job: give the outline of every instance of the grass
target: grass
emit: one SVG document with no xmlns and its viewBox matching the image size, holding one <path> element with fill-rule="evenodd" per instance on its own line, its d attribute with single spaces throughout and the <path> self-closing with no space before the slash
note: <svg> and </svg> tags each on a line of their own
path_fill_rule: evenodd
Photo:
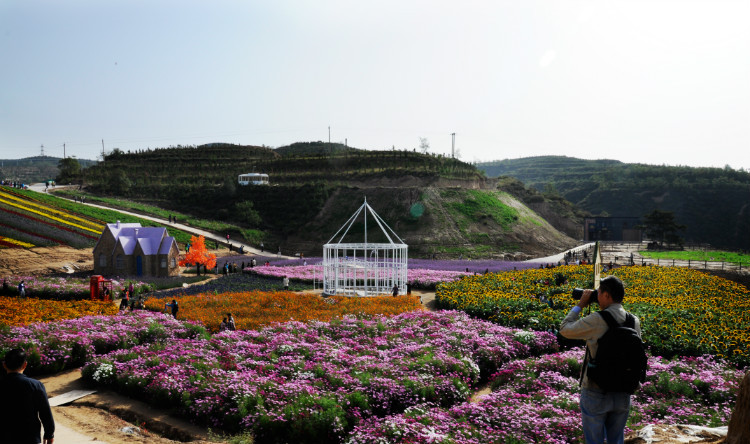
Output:
<svg viewBox="0 0 750 444">
<path fill-rule="evenodd" d="M 185 214 L 174 211 L 166 210 L 158 207 L 129 200 L 97 196 L 88 194 L 73 190 L 59 190 L 54 193 L 71 197 L 80 197 L 85 196 L 86 201 L 94 202 L 119 209 L 137 212 L 154 217 L 169 219 L 170 216 L 177 218 L 178 222 L 187 225 L 216 233 L 241 232 L 246 241 L 253 243 L 258 243 L 266 236 L 261 230 L 244 229 L 236 225 L 220 221 L 201 219 Z"/>
<path fill-rule="evenodd" d="M 692 250 L 690 251 L 664 251 L 660 252 L 646 251 L 638 251 L 641 255 L 647 258 L 656 259 L 689 261 L 703 262 L 707 261 L 716 262 L 723 262 L 746 265 L 750 264 L 750 255 L 733 252 L 721 251 L 708 251 Z"/>
<path fill-rule="evenodd" d="M 88 206 L 69 201 L 69 200 L 48 194 L 29 191 L 20 191 L 20 193 L 34 193 L 29 194 L 30 198 L 43 202 L 50 205 L 64 209 L 77 214 L 97 219 L 106 223 L 114 223 L 119 220 L 124 223 L 139 223 L 143 226 L 164 226 L 164 225 L 145 219 L 125 214 L 115 210 L 105 209 Z M 188 243 L 192 234 L 171 227 L 167 227 L 170 235 L 176 239 L 178 243 L 183 244 Z M 88 195 L 85 199 L 89 200 Z"/>
<path fill-rule="evenodd" d="M 447 206 L 454 215 L 459 215 L 464 216 L 456 220 L 464 219 L 476 223 L 480 222 L 485 218 L 491 218 L 506 231 L 510 231 L 513 225 L 518 220 L 519 215 L 517 210 L 504 204 L 491 192 L 475 190 L 462 190 L 463 200 L 459 202 L 451 202 Z M 444 197 L 451 197 L 452 192 L 444 193 Z M 466 227 L 461 227 L 463 231 Z M 458 225 L 466 225 L 465 223 L 461 224 Z"/>
</svg>

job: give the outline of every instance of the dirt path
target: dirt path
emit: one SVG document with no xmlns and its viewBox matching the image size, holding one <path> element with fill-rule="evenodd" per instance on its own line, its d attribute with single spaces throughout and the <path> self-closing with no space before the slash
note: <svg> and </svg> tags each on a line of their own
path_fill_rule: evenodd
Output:
<svg viewBox="0 0 750 444">
<path fill-rule="evenodd" d="M 89 442 L 116 444 L 135 443 L 146 443 L 169 444 L 181 442 L 212 443 L 207 429 L 195 426 L 180 418 L 162 410 L 153 409 L 145 403 L 128 398 L 107 390 L 99 391 L 62 406 L 53 407 L 53 414 L 56 424 L 55 442 L 59 444 Z M 67 371 L 40 379 L 45 385 L 49 396 L 53 397 L 75 390 L 89 389 L 81 378 L 80 369 Z"/>
</svg>

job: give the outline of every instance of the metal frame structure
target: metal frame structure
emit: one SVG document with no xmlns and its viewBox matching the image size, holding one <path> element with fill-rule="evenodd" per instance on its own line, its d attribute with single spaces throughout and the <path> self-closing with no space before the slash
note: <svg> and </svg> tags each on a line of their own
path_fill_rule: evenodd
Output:
<svg viewBox="0 0 750 444">
<path fill-rule="evenodd" d="M 398 286 L 400 295 L 405 293 L 407 281 L 408 247 L 372 208 L 365 199 L 363 204 L 324 246 L 323 261 L 323 294 L 365 297 L 391 294 L 394 285 Z M 343 241 L 350 229 L 361 214 L 364 219 L 364 243 L 344 243 Z M 368 213 L 387 239 L 389 243 L 368 243 Z M 332 241 L 343 231 L 337 243 Z"/>
</svg>

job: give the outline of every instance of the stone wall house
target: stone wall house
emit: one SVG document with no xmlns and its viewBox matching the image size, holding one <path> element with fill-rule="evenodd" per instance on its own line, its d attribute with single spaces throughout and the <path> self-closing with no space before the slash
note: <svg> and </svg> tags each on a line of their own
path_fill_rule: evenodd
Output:
<svg viewBox="0 0 750 444">
<path fill-rule="evenodd" d="M 114 224 L 107 224 L 93 250 L 94 264 L 94 273 L 106 276 L 147 276 L 162 277 L 179 275 L 178 259 L 179 251 L 175 238 L 168 235 L 166 228 L 162 227 L 143 227 L 138 223 L 122 223 L 118 222 Z"/>
</svg>

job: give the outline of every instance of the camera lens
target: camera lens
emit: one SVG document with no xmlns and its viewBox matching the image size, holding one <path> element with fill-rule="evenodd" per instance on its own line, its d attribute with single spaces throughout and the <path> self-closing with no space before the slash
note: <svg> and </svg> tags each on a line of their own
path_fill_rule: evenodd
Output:
<svg viewBox="0 0 750 444">
<path fill-rule="evenodd" d="M 572 297 L 577 300 L 580 300 L 583 295 L 584 289 L 579 288 L 575 288 L 572 292 Z M 591 302 L 597 302 L 598 304 L 598 292 L 597 290 L 593 290 L 593 292 L 591 296 Z"/>
</svg>

